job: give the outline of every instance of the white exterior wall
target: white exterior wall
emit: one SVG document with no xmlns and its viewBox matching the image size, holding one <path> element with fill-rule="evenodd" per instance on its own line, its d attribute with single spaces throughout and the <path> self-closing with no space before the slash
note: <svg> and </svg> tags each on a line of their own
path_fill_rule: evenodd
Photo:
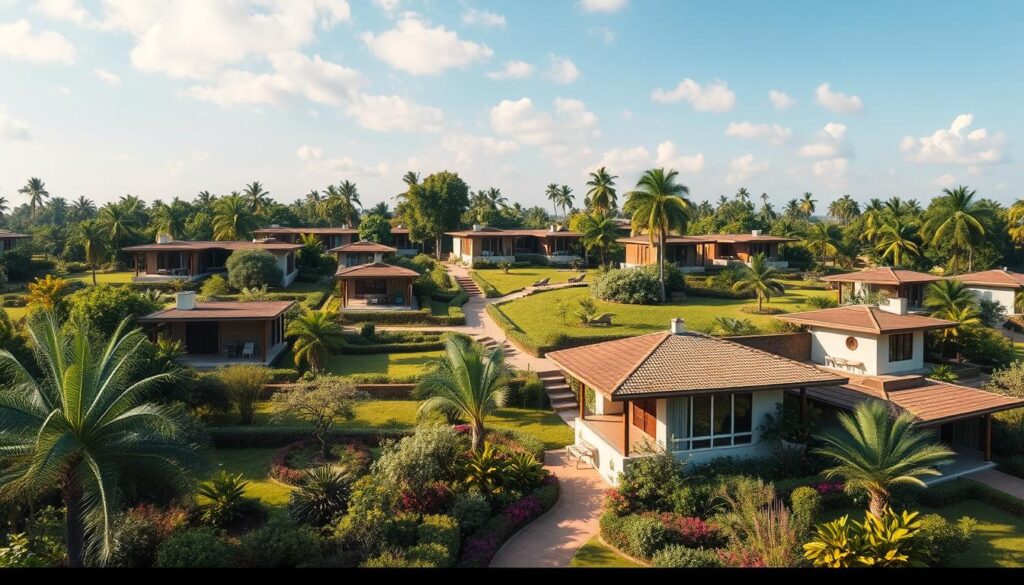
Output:
<svg viewBox="0 0 1024 585">
<path fill-rule="evenodd" d="M 281 287 L 284 288 L 288 286 L 294 282 L 298 275 L 297 260 L 295 264 L 295 269 L 290 274 L 287 270 L 287 263 L 288 253 L 284 253 L 282 254 L 275 254 L 276 261 L 276 265 L 281 271 L 283 276 L 282 278 Z"/>
<path fill-rule="evenodd" d="M 858 333 L 856 334 L 842 331 L 811 328 L 811 361 L 820 365 L 826 365 L 826 357 L 840 358 L 865 364 L 863 369 L 850 367 L 834 366 L 838 369 L 845 370 L 858 374 L 873 375 L 878 374 L 879 364 L 878 360 L 880 353 L 878 349 L 879 342 L 876 337 Z M 848 337 L 854 337 L 858 343 L 857 349 L 852 351 L 847 348 L 846 341 Z M 885 358 L 888 359 L 887 344 Z"/>
<path fill-rule="evenodd" d="M 605 481 L 612 485 L 617 483 L 618 474 L 623 470 L 626 458 L 612 445 L 607 442 L 598 434 L 587 427 L 585 422 L 581 422 L 577 416 L 575 423 L 576 445 L 586 442 L 596 448 L 593 462 L 595 467 Z"/>
<path fill-rule="evenodd" d="M 879 339 L 878 346 L 878 369 L 877 374 L 882 375 L 907 373 L 924 369 L 924 332 L 920 331 L 913 332 L 913 344 L 912 359 L 896 362 L 889 362 L 889 335 L 885 334 Z"/>
<path fill-rule="evenodd" d="M 979 300 L 987 300 L 996 301 L 1006 309 L 1007 316 L 1015 314 L 1015 300 L 1016 288 L 987 287 L 976 285 L 967 285 L 968 290 L 972 290 Z"/>
</svg>

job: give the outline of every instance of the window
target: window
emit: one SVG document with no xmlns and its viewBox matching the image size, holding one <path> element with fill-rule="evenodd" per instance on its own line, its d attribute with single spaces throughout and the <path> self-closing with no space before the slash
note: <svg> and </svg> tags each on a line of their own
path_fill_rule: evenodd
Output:
<svg viewBox="0 0 1024 585">
<path fill-rule="evenodd" d="M 359 279 L 355 281 L 355 294 L 356 298 L 361 298 L 368 294 L 387 294 L 387 281 L 383 279 Z"/>
<path fill-rule="evenodd" d="M 671 451 L 685 451 L 750 444 L 752 440 L 752 393 L 732 393 L 667 399 L 667 410 L 668 434 Z"/>
<path fill-rule="evenodd" d="M 652 437 L 656 436 L 656 399 L 635 400 L 632 404 L 632 409 L 633 425 Z"/>
<path fill-rule="evenodd" d="M 851 336 L 846 338 L 845 344 L 847 348 L 852 351 L 856 350 L 858 347 L 858 340 L 854 337 Z"/>
<path fill-rule="evenodd" d="M 913 333 L 906 333 L 904 334 L 895 334 L 889 336 L 889 362 L 905 361 L 913 358 Z"/>
</svg>

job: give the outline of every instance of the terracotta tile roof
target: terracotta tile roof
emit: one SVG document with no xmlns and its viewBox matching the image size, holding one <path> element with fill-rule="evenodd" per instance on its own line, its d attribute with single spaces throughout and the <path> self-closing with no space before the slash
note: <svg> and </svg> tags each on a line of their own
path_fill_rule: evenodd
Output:
<svg viewBox="0 0 1024 585">
<path fill-rule="evenodd" d="M 370 241 L 358 241 L 330 249 L 328 252 L 337 253 L 393 253 L 397 252 L 397 248 Z"/>
<path fill-rule="evenodd" d="M 900 389 L 884 391 L 879 384 L 872 384 L 872 379 L 852 379 L 850 384 L 824 388 L 820 387 L 808 388 L 808 397 L 846 409 L 851 409 L 859 402 L 870 399 L 887 401 L 897 410 L 912 413 L 921 423 L 934 424 L 956 419 L 1024 407 L 1024 400 L 964 386 L 920 378 L 916 383 Z"/>
<path fill-rule="evenodd" d="M 5 229 L 0 229 L 0 238 L 6 239 L 25 238 L 31 238 L 32 236 L 24 234 L 18 233 Z"/>
<path fill-rule="evenodd" d="M 328 235 L 349 235 L 358 233 L 358 229 L 342 227 L 268 227 L 254 230 L 253 234 L 305 234 Z"/>
<path fill-rule="evenodd" d="M 890 333 L 900 331 L 910 331 L 947 328 L 956 325 L 950 321 L 915 314 L 901 315 L 891 313 L 872 305 L 853 305 L 777 316 L 777 319 L 795 324 L 874 334 Z"/>
<path fill-rule="evenodd" d="M 798 239 L 766 235 L 740 234 L 708 234 L 706 235 L 689 235 L 685 236 L 671 235 L 666 237 L 666 244 L 689 244 L 712 243 L 778 243 L 796 241 Z M 621 243 L 649 244 L 651 239 L 645 234 L 617 239 Z"/>
<path fill-rule="evenodd" d="M 719 234 L 714 236 L 717 242 L 724 243 L 755 243 L 792 242 L 799 240 L 796 238 L 791 238 L 766 235 L 740 234 Z"/>
<path fill-rule="evenodd" d="M 689 244 L 712 243 L 716 241 L 714 236 L 667 236 L 665 240 L 667 244 Z M 620 243 L 629 243 L 650 245 L 650 238 L 646 235 L 635 235 L 637 236 L 624 237 L 616 240 Z"/>
<path fill-rule="evenodd" d="M 302 245 L 275 241 L 270 242 L 264 241 L 172 241 L 165 243 L 157 243 L 125 247 L 122 251 L 135 252 L 166 251 L 200 251 L 218 249 L 225 250 L 264 249 L 270 251 L 292 251 L 300 249 Z"/>
<path fill-rule="evenodd" d="M 1017 273 L 1000 269 L 971 273 L 947 277 L 951 279 L 959 280 L 966 284 L 973 285 L 987 285 L 997 287 L 1019 288 L 1024 286 L 1024 274 Z"/>
<path fill-rule="evenodd" d="M 919 283 L 934 282 L 943 279 L 938 276 L 909 270 L 895 269 L 888 267 L 869 269 L 857 272 L 828 276 L 821 279 L 826 282 L 861 282 L 873 284 L 896 285 L 910 283 Z"/>
<path fill-rule="evenodd" d="M 815 385 L 819 386 L 845 383 L 847 378 L 798 362 L 725 340 L 691 332 L 678 335 L 663 332 L 548 353 L 547 357 L 589 386 L 616 398 L 672 395 L 677 393 L 788 388 Z"/>
<path fill-rule="evenodd" d="M 525 236 L 542 238 L 549 237 L 556 237 L 575 238 L 582 237 L 581 233 L 567 230 L 557 231 L 551 231 L 547 229 L 518 229 L 506 230 L 497 228 L 485 227 L 478 231 L 469 230 L 450 232 L 446 232 L 446 235 L 465 238 L 482 237 L 507 236 L 520 237 Z"/>
<path fill-rule="evenodd" d="M 413 270 L 384 263 L 370 263 L 348 267 L 342 267 L 338 269 L 335 276 L 347 278 L 354 277 L 410 277 L 414 278 L 420 275 Z"/>
<path fill-rule="evenodd" d="M 173 321 L 213 320 L 221 321 L 240 320 L 252 320 L 273 319 L 285 312 L 294 305 L 295 301 L 263 301 L 259 302 L 209 302 L 197 303 L 193 310 L 183 310 L 172 308 L 155 312 L 138 319 L 138 323 L 155 323 Z"/>
</svg>

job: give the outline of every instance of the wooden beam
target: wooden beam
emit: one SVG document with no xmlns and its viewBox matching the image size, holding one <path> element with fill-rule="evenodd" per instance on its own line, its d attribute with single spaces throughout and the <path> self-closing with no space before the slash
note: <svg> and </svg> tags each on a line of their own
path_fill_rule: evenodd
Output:
<svg viewBox="0 0 1024 585">
<path fill-rule="evenodd" d="M 992 420 L 992 414 L 987 414 L 983 416 L 984 434 L 984 438 L 983 449 L 984 459 L 987 463 L 992 460 L 991 440 Z"/>
<path fill-rule="evenodd" d="M 623 416 L 624 418 L 623 431 L 624 447 L 624 451 L 623 455 L 628 458 L 630 450 L 630 433 L 632 401 L 626 400 L 624 404 Z"/>
<path fill-rule="evenodd" d="M 585 420 L 585 416 L 586 412 L 585 409 L 586 387 L 583 383 L 577 380 L 580 390 L 577 396 L 578 401 L 578 405 L 579 415 L 580 420 Z"/>
</svg>

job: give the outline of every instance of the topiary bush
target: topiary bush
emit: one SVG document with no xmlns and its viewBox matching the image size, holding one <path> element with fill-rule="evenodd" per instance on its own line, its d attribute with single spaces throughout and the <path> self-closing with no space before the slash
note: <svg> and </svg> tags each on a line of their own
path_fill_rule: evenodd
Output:
<svg viewBox="0 0 1024 585">
<path fill-rule="evenodd" d="M 622 303 L 646 305 L 658 303 L 660 299 L 660 284 L 657 277 L 652 275 L 650 271 L 640 268 L 631 268 L 633 269 L 611 270 L 597 277 L 591 288 L 594 296 L 605 301 Z"/>
<path fill-rule="evenodd" d="M 623 518 L 621 526 L 625 546 L 623 550 L 629 554 L 640 558 L 647 559 L 651 558 L 655 552 L 666 546 L 670 542 L 669 532 L 659 520 L 653 517 L 645 515 L 630 515 Z"/>
<path fill-rule="evenodd" d="M 273 517 L 262 527 L 243 536 L 239 545 L 239 561 L 242 566 L 260 568 L 285 568 L 296 567 L 308 559 L 323 556 L 327 551 L 326 543 L 315 529 L 294 524 L 284 517 Z"/>
<path fill-rule="evenodd" d="M 222 568 L 234 566 L 234 550 L 230 545 L 219 537 L 211 528 L 199 528 L 176 532 L 161 544 L 157 550 L 155 567 L 164 568 Z"/>
<path fill-rule="evenodd" d="M 235 251 L 229 256 L 225 264 L 228 272 L 228 281 L 231 287 L 237 290 L 245 288 L 258 288 L 264 286 L 280 286 L 284 274 L 277 266 L 277 261 L 274 255 L 265 250 L 257 249 L 244 249 Z"/>
<path fill-rule="evenodd" d="M 817 490 L 811 487 L 802 486 L 794 489 L 790 495 L 791 513 L 791 523 L 798 537 L 802 538 L 810 533 L 823 508 L 822 499 Z"/>
<path fill-rule="evenodd" d="M 653 554 L 652 563 L 657 568 L 717 568 L 722 566 L 717 551 L 703 548 L 690 548 L 679 545 L 670 545 Z"/>
</svg>

